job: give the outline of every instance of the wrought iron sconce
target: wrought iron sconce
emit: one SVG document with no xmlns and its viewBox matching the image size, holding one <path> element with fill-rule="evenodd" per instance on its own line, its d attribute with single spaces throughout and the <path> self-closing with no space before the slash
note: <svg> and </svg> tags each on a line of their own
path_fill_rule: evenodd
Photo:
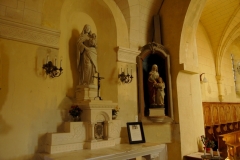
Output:
<svg viewBox="0 0 240 160">
<path fill-rule="evenodd" d="M 133 78 L 132 73 L 132 69 L 131 71 L 131 75 L 129 75 L 128 71 L 128 67 L 127 69 L 127 73 L 126 75 L 124 70 L 123 72 L 121 68 L 121 74 L 118 75 L 118 77 L 122 83 L 131 83 Z"/>
<path fill-rule="evenodd" d="M 59 69 L 56 65 L 56 58 L 55 61 L 55 66 L 52 61 L 48 61 L 48 57 L 47 56 L 47 61 L 45 65 L 44 63 L 42 68 L 45 70 L 46 74 L 50 76 L 51 78 L 58 77 L 62 74 L 63 68 L 62 70 L 61 64 L 62 60 L 60 60 L 60 67 Z"/>
<path fill-rule="evenodd" d="M 204 75 L 204 78 L 202 78 L 203 74 L 204 74 L 206 73 L 202 73 L 201 75 L 200 73 L 200 82 L 205 83 L 209 82 L 208 81 Z"/>
</svg>

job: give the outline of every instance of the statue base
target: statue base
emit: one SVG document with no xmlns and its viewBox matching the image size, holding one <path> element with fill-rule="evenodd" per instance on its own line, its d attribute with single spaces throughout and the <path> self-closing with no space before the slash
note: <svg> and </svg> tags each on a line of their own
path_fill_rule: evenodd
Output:
<svg viewBox="0 0 240 160">
<path fill-rule="evenodd" d="M 98 94 L 97 85 L 78 85 L 76 89 L 76 99 L 78 102 L 88 100 L 95 100 L 93 99 L 99 100 L 99 97 L 97 97 Z"/>
<path fill-rule="evenodd" d="M 152 104 L 151 106 L 150 104 L 150 108 L 165 108 L 165 105 L 164 104 L 160 105 L 156 104 Z"/>
<path fill-rule="evenodd" d="M 149 108 L 149 117 L 157 117 L 161 116 L 162 117 L 163 116 L 164 118 L 165 114 L 165 108 Z"/>
</svg>

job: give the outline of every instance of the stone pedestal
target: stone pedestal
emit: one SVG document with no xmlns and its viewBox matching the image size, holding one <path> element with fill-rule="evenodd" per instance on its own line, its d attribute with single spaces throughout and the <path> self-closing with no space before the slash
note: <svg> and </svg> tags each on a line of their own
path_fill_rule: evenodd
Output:
<svg viewBox="0 0 240 160">
<path fill-rule="evenodd" d="M 156 117 L 157 115 L 157 117 L 161 116 L 165 116 L 165 108 L 149 108 L 149 116 L 152 117 Z"/>
<path fill-rule="evenodd" d="M 163 122 L 165 121 L 167 117 L 165 115 L 165 108 L 150 108 L 149 111 L 149 115 L 148 119 L 154 122 Z"/>
<path fill-rule="evenodd" d="M 118 137 L 110 138 L 110 133 L 108 132 L 112 130 L 114 126 L 110 125 L 112 121 L 112 110 L 114 107 L 115 109 L 117 104 L 110 101 L 102 100 L 85 100 L 87 101 L 78 102 L 77 105 L 83 110 L 82 117 L 82 121 L 87 122 L 89 123 L 87 131 L 88 138 L 86 143 L 85 148 L 89 149 L 93 149 L 106 147 L 113 146 L 116 144 L 114 138 L 120 138 Z M 118 126 L 120 129 L 121 125 L 119 122 Z"/>
<path fill-rule="evenodd" d="M 76 100 L 79 102 L 87 100 L 91 100 L 98 99 L 96 98 L 98 93 L 96 92 L 98 92 L 97 87 L 97 85 L 78 85 L 76 89 Z"/>
<path fill-rule="evenodd" d="M 121 120 L 112 120 L 112 109 L 116 107 L 117 104 L 110 101 L 96 100 L 87 100 L 79 102 L 73 105 L 78 105 L 83 111 L 81 117 L 82 122 L 64 122 L 64 133 L 48 133 L 47 136 L 45 148 L 45 152 L 50 153 L 56 153 L 70 151 L 86 149 L 95 149 L 109 147 L 117 145 L 115 144 L 120 144 Z"/>
<path fill-rule="evenodd" d="M 44 148 L 44 152 L 51 154 L 72 151 L 87 149 L 95 149 L 109 147 L 117 145 L 115 144 L 120 144 L 121 121 L 119 120 L 113 120 L 109 122 L 111 122 L 111 126 L 108 126 L 108 136 L 109 138 L 107 140 L 103 139 L 98 140 L 93 137 L 91 137 L 91 133 L 89 133 L 90 128 L 89 127 L 89 123 L 85 122 L 65 122 L 64 125 L 64 133 L 47 133 Z M 91 140 L 88 139 L 91 138 Z"/>
</svg>

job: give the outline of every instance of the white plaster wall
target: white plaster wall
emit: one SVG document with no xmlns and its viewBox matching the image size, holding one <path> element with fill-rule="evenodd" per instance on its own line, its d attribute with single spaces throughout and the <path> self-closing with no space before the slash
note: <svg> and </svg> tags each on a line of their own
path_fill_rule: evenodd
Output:
<svg viewBox="0 0 240 160">
<path fill-rule="evenodd" d="M 240 38 L 238 38 L 234 40 L 234 41 L 229 47 L 223 56 L 222 65 L 222 75 L 224 75 L 224 80 L 225 78 L 224 85 L 225 101 L 230 102 L 239 102 L 240 98 L 239 92 L 238 94 L 237 91 L 239 91 L 240 81 L 240 75 L 238 71 L 237 70 L 237 65 L 240 61 L 240 48 L 239 41 L 240 43 Z M 232 53 L 233 57 L 234 63 L 234 67 L 231 59 L 231 57 L 230 59 Z M 235 84 L 234 80 L 234 73 L 235 71 L 236 82 Z M 234 72 L 233 69 L 233 67 L 234 68 Z M 236 90 L 235 88 L 236 85 Z"/>
<path fill-rule="evenodd" d="M 215 76 L 216 76 L 215 63 L 215 58 L 209 38 L 201 22 L 199 22 L 196 35 L 197 48 L 199 65 L 199 77 L 200 75 L 200 74 L 205 73 L 205 75 L 202 75 L 209 81 L 206 83 L 201 83 L 202 99 L 203 102 L 217 102 L 219 101 L 218 96 L 218 89 L 217 82 Z M 200 81 L 200 76 L 199 79 Z"/>
<path fill-rule="evenodd" d="M 92 27 L 93 32 L 97 33 L 98 40 L 99 66 L 100 73 L 105 79 L 101 81 L 101 95 L 104 100 L 111 100 L 114 102 L 121 100 L 119 118 L 124 119 L 122 126 L 126 126 L 126 121 L 134 121 L 137 114 L 137 105 L 136 78 L 128 85 L 123 85 L 119 93 L 123 95 L 118 97 L 118 70 L 116 58 L 116 47 L 119 45 L 126 47 L 128 46 L 126 27 L 120 27 L 126 25 L 121 21 L 122 17 L 115 10 L 114 17 L 109 7 L 113 4 L 105 5 L 109 1 L 81 0 L 68 1 L 50 0 L 45 0 L 43 5 L 37 1 L 26 1 L 20 2 L 30 3 L 26 7 L 42 14 L 41 21 L 34 22 L 28 21 L 24 21 L 18 17 L 8 17 L 1 10 L 2 18 L 17 22 L 28 23 L 35 26 L 57 29 L 61 32 L 60 38 L 59 49 L 51 49 L 50 58 L 52 59 L 56 56 L 58 60 L 62 58 L 63 73 L 60 77 L 52 79 L 45 75 L 41 68 L 46 59 L 48 48 L 26 43 L 4 39 L 0 38 L 1 70 L 1 81 L 2 87 L 0 94 L 0 159 L 11 160 L 33 159 L 35 153 L 41 150 L 42 143 L 44 139 L 44 134 L 60 131 L 59 126 L 64 121 L 69 121 L 68 110 L 75 96 L 75 88 L 78 80 L 76 64 L 76 39 L 86 23 L 89 23 Z M 0 0 L 1 9 L 9 7 L 12 9 L 17 6 L 17 1 L 12 1 Z M 134 77 L 136 77 L 135 64 L 132 65 Z M 119 23 L 117 32 L 116 23 Z M 117 39 L 118 33 L 121 37 Z M 116 22 L 114 18 L 118 19 Z"/>
<path fill-rule="evenodd" d="M 41 68 L 46 59 L 47 52 L 47 48 L 22 42 L 0 39 L 0 48 L 2 67 L 2 75 L 5 79 L 1 79 L 2 87 L 0 94 L 0 108 L 1 112 L 0 117 L 0 159 L 8 160 L 9 159 L 33 159 L 35 152 L 41 151 L 41 145 L 45 133 L 50 132 L 56 132 L 61 123 L 68 120 L 67 112 L 71 104 L 71 100 L 74 96 L 74 90 L 73 79 L 72 72 L 77 69 L 71 66 L 76 60 L 72 54 L 76 54 L 70 48 L 76 47 L 71 38 L 75 36 L 71 30 L 76 29 L 80 33 L 84 24 L 89 23 L 100 38 L 103 39 L 100 43 L 99 53 L 105 63 L 99 69 L 107 71 L 105 76 L 106 86 L 103 95 L 109 99 L 117 102 L 117 91 L 115 82 L 115 88 L 108 84 L 111 80 L 112 72 L 116 63 L 116 54 L 113 49 L 116 45 L 116 30 L 107 28 L 115 26 L 114 21 L 111 17 L 106 5 L 100 9 L 105 11 L 101 15 L 96 12 L 93 16 L 98 26 L 99 31 L 91 18 L 81 13 L 77 13 L 73 11 L 69 13 L 63 12 L 67 15 L 62 18 L 67 18 L 62 21 L 63 24 L 59 27 L 60 23 L 60 16 L 53 17 L 52 10 L 59 15 L 62 4 L 62 1 L 55 1 L 55 9 L 50 3 L 54 1 L 46 1 L 43 11 L 45 11 L 42 26 L 52 28 L 61 28 L 62 32 L 60 39 L 60 50 L 55 50 L 50 54 L 51 58 L 58 57 L 63 59 L 62 66 L 64 70 L 60 77 L 52 79 L 45 75 Z M 13 1 L 0 1 L 2 5 L 7 6 L 16 3 Z M 33 9 L 36 1 L 24 1 L 30 4 L 25 7 Z M 101 25 L 103 17 L 107 18 L 107 23 Z M 41 3 L 36 5 L 36 11 L 42 8 Z M 19 19 L 10 19 L 14 21 L 19 21 Z M 78 9 L 82 9 L 77 4 Z M 117 77 L 116 72 L 114 77 Z M 87 6 L 91 8 L 90 4 Z M 51 21 L 54 17 L 56 19 Z M 78 22 L 82 19 L 81 23 Z M 35 24 L 33 21 L 31 24 Z M 49 15 L 45 14 L 50 13 Z"/>
<path fill-rule="evenodd" d="M 119 74 L 120 69 L 125 70 L 125 74 L 128 68 L 129 73 L 131 68 L 133 77 L 133 79 L 131 83 L 122 83 L 119 79 L 118 82 L 118 107 L 120 107 L 120 111 L 117 119 L 121 119 L 122 121 L 122 126 L 126 126 L 127 121 L 128 122 L 132 122 L 136 121 L 136 116 L 138 115 L 138 111 L 137 92 L 137 81 L 136 68 L 136 64 L 130 64 L 122 62 L 118 62 L 118 72 Z"/>
<path fill-rule="evenodd" d="M 46 132 L 56 132 L 58 124 L 62 123 L 61 109 L 60 111 L 61 105 L 65 106 L 64 97 L 65 97 L 64 90 L 62 83 L 63 77 L 52 79 L 46 76 L 37 74 L 42 63 L 38 64 L 46 55 L 46 49 L 43 47 L 4 39 L 0 39 L 0 49 L 2 61 L 2 74 L 4 78 L 2 81 L 2 88 L 0 94 L 0 108 L 1 112 L 0 117 L 0 159 L 8 160 L 9 159 L 32 159 L 34 153 L 39 149 L 37 145 L 41 145 L 40 140 Z M 39 54 L 39 50 L 42 50 L 41 54 Z"/>
<path fill-rule="evenodd" d="M 202 101 L 205 102 L 218 102 L 219 100 L 218 96 L 219 94 L 216 77 L 215 55 L 214 55 L 210 41 L 208 35 L 205 30 L 203 24 L 202 26 L 201 21 L 198 26 L 196 37 L 197 41 L 197 45 L 199 64 L 199 75 L 202 73 L 206 73 L 203 77 L 205 76 L 209 82 L 205 83 L 201 83 Z M 233 66 L 232 65 L 231 54 L 233 54 L 236 59 L 239 59 L 239 47 L 236 47 L 238 43 L 238 40 L 235 40 L 235 43 L 234 43 L 228 47 L 222 58 L 221 69 L 221 75 L 223 78 L 223 88 L 224 102 L 238 102 L 240 97 L 236 94 L 234 80 L 233 69 L 232 71 Z"/>
<path fill-rule="evenodd" d="M 199 76 L 196 74 L 193 75 L 182 72 L 180 72 L 177 79 L 178 89 L 177 87 L 178 92 L 178 96 L 179 112 L 180 135 L 181 141 L 181 152 L 182 156 L 185 155 L 198 151 L 198 142 L 199 138 L 204 132 L 203 115 L 200 91 L 200 85 L 198 81 Z"/>
</svg>

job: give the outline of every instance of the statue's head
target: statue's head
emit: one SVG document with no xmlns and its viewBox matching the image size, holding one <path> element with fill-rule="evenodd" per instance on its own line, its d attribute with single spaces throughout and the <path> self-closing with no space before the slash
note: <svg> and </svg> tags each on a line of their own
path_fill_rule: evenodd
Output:
<svg viewBox="0 0 240 160">
<path fill-rule="evenodd" d="M 90 33 L 91 32 L 91 28 L 90 25 L 86 24 L 84 27 L 83 32 L 86 33 Z"/>
<path fill-rule="evenodd" d="M 153 66 L 152 64 L 152 71 L 158 71 L 158 67 L 155 63 Z"/>
<path fill-rule="evenodd" d="M 94 33 L 92 33 L 92 38 L 95 39 L 96 39 L 96 34 Z"/>
</svg>

